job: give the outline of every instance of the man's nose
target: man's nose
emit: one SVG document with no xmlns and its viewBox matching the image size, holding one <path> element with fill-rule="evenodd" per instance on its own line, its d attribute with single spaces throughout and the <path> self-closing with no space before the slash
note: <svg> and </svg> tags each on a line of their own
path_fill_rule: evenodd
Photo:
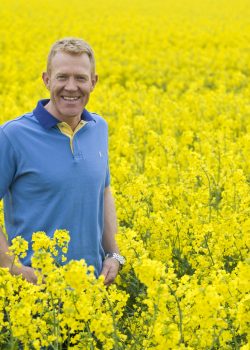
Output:
<svg viewBox="0 0 250 350">
<path fill-rule="evenodd" d="M 64 88 L 67 90 L 71 91 L 75 91 L 79 88 L 77 88 L 77 84 L 74 78 L 72 77 L 70 77 L 67 81 L 67 82 Z"/>
</svg>

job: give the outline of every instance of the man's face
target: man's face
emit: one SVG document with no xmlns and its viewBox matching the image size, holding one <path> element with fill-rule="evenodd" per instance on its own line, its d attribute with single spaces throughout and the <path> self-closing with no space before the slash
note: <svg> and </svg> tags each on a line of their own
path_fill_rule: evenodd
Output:
<svg viewBox="0 0 250 350">
<path fill-rule="evenodd" d="M 80 118 L 83 109 L 86 105 L 89 99 L 90 94 L 93 90 L 97 81 L 97 76 L 92 74 L 91 73 L 91 64 L 87 54 L 73 55 L 61 52 L 58 52 L 52 59 L 51 66 L 51 70 L 50 74 L 46 73 L 43 73 L 43 79 L 46 86 L 50 92 L 50 97 L 49 110 L 53 116 L 66 122 L 71 121 L 76 118 Z"/>
</svg>

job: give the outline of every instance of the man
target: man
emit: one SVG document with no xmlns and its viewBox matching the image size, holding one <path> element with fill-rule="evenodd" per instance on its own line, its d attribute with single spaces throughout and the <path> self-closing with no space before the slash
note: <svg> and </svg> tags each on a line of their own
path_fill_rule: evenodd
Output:
<svg viewBox="0 0 250 350">
<path fill-rule="evenodd" d="M 56 229 L 67 229 L 71 237 L 68 250 L 68 260 L 84 258 L 88 265 L 93 265 L 97 276 L 103 273 L 107 285 L 113 282 L 124 259 L 120 254 L 114 237 L 117 229 L 114 201 L 111 193 L 108 160 L 108 147 L 107 124 L 99 115 L 87 111 L 85 107 L 98 79 L 95 69 L 94 55 L 90 46 L 81 39 L 67 38 L 58 41 L 53 45 L 48 57 L 47 70 L 42 76 L 45 85 L 50 93 L 50 99 L 39 101 L 34 111 L 6 123 L 0 127 L 0 199 L 4 199 L 5 226 L 9 239 L 8 243 L 0 227 L 0 266 L 9 268 L 12 274 L 20 274 L 31 283 L 36 283 L 36 277 L 31 264 L 32 251 L 31 242 L 33 232 L 44 231 L 51 237 Z M 13 258 L 6 254 L 12 239 L 20 235 L 30 243 L 27 256 L 20 267 L 12 265 Z"/>
</svg>

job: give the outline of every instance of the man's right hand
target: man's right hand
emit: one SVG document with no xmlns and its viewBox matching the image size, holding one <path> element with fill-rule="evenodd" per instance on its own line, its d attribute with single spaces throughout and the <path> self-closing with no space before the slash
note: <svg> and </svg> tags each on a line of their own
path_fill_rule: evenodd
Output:
<svg viewBox="0 0 250 350">
<path fill-rule="evenodd" d="M 21 265 L 20 267 L 14 266 L 13 267 L 10 272 L 14 275 L 19 275 L 21 274 L 24 279 L 31 283 L 36 284 L 37 284 L 37 277 L 33 268 L 28 266 Z"/>
<path fill-rule="evenodd" d="M 22 265 L 18 266 L 14 264 L 13 265 L 13 261 L 14 257 L 9 255 L 9 246 L 6 238 L 1 227 L 0 225 L 0 267 L 7 267 L 12 275 L 20 275 L 29 282 L 35 284 L 37 284 L 37 276 L 36 276 L 33 268 L 31 267 L 26 266 Z"/>
</svg>

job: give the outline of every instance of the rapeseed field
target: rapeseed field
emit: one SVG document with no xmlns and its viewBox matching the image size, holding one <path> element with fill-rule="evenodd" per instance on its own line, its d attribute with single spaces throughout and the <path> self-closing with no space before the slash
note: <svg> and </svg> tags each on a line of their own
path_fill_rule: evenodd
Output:
<svg viewBox="0 0 250 350">
<path fill-rule="evenodd" d="M 117 238 L 121 252 L 128 261 L 114 284 L 106 290 L 101 279 L 94 278 L 93 269 L 82 262 L 72 262 L 60 267 L 55 266 L 52 256 L 58 246 L 66 251 L 69 237 L 66 231 L 56 231 L 53 241 L 40 232 L 33 235 L 35 254 L 33 265 L 41 272 L 38 285 L 32 285 L 16 276 L 11 276 L 6 269 L 0 268 L 0 349 L 102 349 L 161 350 L 196 349 L 200 350 L 233 349 L 248 350 L 250 343 L 250 156 L 250 8 L 248 0 L 122 0 L 62 1 L 36 0 L 0 0 L 0 124 L 33 110 L 38 100 L 49 96 L 41 81 L 41 73 L 45 69 L 48 49 L 55 40 L 69 36 L 84 38 L 92 45 L 95 51 L 99 81 L 87 109 L 103 116 L 109 124 L 109 149 L 112 189 L 115 197 L 119 226 Z M 26 243 L 18 237 L 11 250 L 17 255 L 25 254 Z M 0 206 L 0 223 L 4 225 L 3 210 Z"/>
</svg>

